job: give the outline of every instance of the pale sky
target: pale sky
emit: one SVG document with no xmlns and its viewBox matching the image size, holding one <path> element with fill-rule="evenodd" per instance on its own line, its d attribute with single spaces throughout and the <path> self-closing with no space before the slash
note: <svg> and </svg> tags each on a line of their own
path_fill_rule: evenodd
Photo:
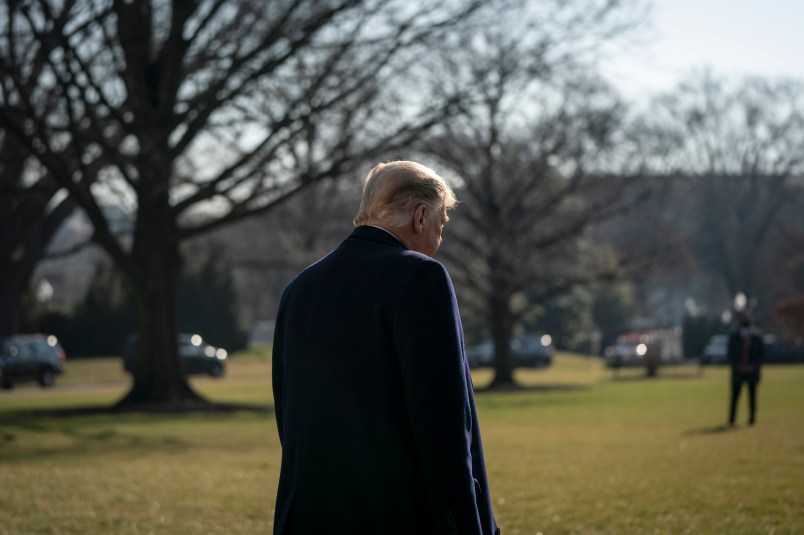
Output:
<svg viewBox="0 0 804 535">
<path fill-rule="evenodd" d="M 639 42 L 620 47 L 615 56 L 601 65 L 604 74 L 627 98 L 641 100 L 653 92 L 672 89 L 685 74 L 708 67 L 717 75 L 734 75 L 791 76 L 804 80 L 804 0 L 655 0 L 650 28 L 639 38 Z"/>
</svg>

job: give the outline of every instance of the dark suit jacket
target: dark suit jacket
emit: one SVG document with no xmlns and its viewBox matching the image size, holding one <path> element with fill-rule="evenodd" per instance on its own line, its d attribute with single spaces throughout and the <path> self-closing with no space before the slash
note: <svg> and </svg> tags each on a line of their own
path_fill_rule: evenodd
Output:
<svg viewBox="0 0 804 535">
<path fill-rule="evenodd" d="M 273 353 L 273 385 L 277 422 L 283 453 L 274 522 L 274 534 L 491 534 L 495 531 L 479 429 L 457 304 L 451 281 L 443 265 L 429 257 L 407 249 L 394 236 L 377 227 L 360 226 L 331 254 L 304 270 L 286 289 L 279 307 Z"/>
<path fill-rule="evenodd" d="M 744 365 L 743 361 L 744 339 L 739 328 L 730 335 L 728 347 L 728 354 L 732 369 L 732 380 L 746 380 L 758 382 L 760 378 L 760 369 L 764 359 L 764 344 L 761 336 L 753 330 L 750 331 L 747 358 L 748 365 Z"/>
</svg>

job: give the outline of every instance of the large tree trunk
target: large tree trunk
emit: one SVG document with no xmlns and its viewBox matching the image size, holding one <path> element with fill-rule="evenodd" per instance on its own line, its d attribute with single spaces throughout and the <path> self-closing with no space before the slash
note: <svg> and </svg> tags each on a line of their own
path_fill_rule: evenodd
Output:
<svg viewBox="0 0 804 535">
<path fill-rule="evenodd" d="M 166 404 L 206 404 L 205 400 L 193 390 L 188 381 L 178 354 L 176 306 L 176 286 L 164 274 L 156 275 L 138 292 L 136 298 L 139 329 L 139 358 L 134 370 L 134 383 L 127 395 L 119 402 L 119 406 Z"/>
<path fill-rule="evenodd" d="M 21 299 L 30 286 L 31 280 L 37 265 L 44 257 L 47 247 L 57 230 L 74 209 L 74 202 L 70 199 L 65 199 L 48 212 L 46 208 L 56 190 L 43 180 L 36 184 L 43 189 L 38 195 L 22 190 L 0 201 L 0 227 L 4 231 L 0 237 L 0 336 L 17 333 L 21 323 L 20 319 Z M 18 179 L 15 173 L 1 178 L 5 182 Z M 22 174 L 21 168 L 17 173 Z"/>
<path fill-rule="evenodd" d="M 14 334 L 17 330 L 19 325 L 18 316 L 18 311 L 20 303 L 20 292 L 17 284 L 10 282 L 10 279 L 5 276 L 4 270 L 0 270 L 0 276 L 4 282 L 0 286 L 0 337 L 7 336 Z"/>
<path fill-rule="evenodd" d="M 0 262 L 0 299 L 0 336 L 7 336 L 17 333 L 20 327 L 20 320 L 19 315 L 21 304 L 21 299 L 30 282 L 35 260 L 29 259 L 29 250 L 23 250 L 24 258 L 15 261 L 9 257 L 13 253 L 9 252 Z"/>
<path fill-rule="evenodd" d="M 510 341 L 513 331 L 513 320 L 509 308 L 508 297 L 496 294 L 489 299 L 489 324 L 491 328 L 491 335 L 494 345 L 494 365 L 495 375 L 489 387 L 491 389 L 504 389 L 511 388 L 516 386 L 513 375 L 513 368 L 510 361 Z"/>
<path fill-rule="evenodd" d="M 169 206 L 166 196 L 159 196 L 155 203 L 146 210 L 140 210 L 135 233 L 135 241 L 132 253 L 134 294 L 139 330 L 139 358 L 134 370 L 134 383 L 127 395 L 119 402 L 118 406 L 155 405 L 203 405 L 207 403 L 205 399 L 193 390 L 188 381 L 179 357 L 177 340 L 178 330 L 177 306 L 179 277 L 181 270 L 181 260 L 175 224 L 169 217 Z"/>
<path fill-rule="evenodd" d="M 44 256 L 48 244 L 56 231 L 73 209 L 73 203 L 69 200 L 65 200 L 47 215 L 33 223 L 31 227 L 25 229 L 25 236 L 20 242 L 12 245 L 2 244 L 14 250 L 3 251 L 3 257 L 0 262 L 0 336 L 5 336 L 17 333 L 20 328 L 21 320 L 20 315 L 22 298 L 29 287 L 37 265 Z M 40 212 L 44 212 L 45 204 L 44 202 L 34 208 Z"/>
</svg>

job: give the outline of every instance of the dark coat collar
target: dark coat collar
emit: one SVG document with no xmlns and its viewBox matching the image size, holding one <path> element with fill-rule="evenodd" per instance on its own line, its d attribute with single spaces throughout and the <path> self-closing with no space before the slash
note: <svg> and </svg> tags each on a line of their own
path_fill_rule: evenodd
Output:
<svg viewBox="0 0 804 535">
<path fill-rule="evenodd" d="M 380 228 L 366 225 L 355 227 L 348 239 L 360 239 L 380 243 L 405 249 L 408 249 L 399 239 L 389 232 Z"/>
</svg>

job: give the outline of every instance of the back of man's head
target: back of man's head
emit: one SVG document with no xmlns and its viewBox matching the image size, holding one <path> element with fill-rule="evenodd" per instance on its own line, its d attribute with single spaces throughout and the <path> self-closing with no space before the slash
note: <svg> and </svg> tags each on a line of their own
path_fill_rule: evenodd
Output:
<svg viewBox="0 0 804 535">
<path fill-rule="evenodd" d="M 454 193 L 446 181 L 428 167 L 411 161 L 395 161 L 379 164 L 370 170 L 366 178 L 358 214 L 354 220 L 354 225 L 379 224 L 397 227 L 404 226 L 411 215 L 411 210 L 422 203 L 435 210 L 442 206 L 450 210 L 457 202 Z"/>
</svg>

